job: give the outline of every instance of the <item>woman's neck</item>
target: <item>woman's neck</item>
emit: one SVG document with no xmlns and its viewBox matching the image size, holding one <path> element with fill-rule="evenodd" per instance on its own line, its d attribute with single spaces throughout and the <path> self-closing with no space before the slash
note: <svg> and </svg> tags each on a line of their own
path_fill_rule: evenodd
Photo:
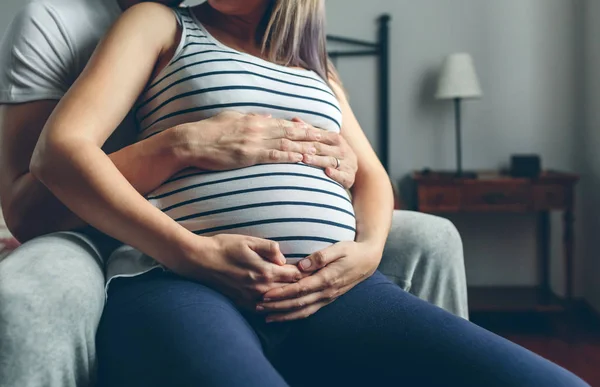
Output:
<svg viewBox="0 0 600 387">
<path fill-rule="evenodd" d="M 230 15 L 224 14 L 214 9 L 206 2 L 198 6 L 200 12 L 196 12 L 197 16 L 203 24 L 207 24 L 214 29 L 225 32 L 229 38 L 233 39 L 239 44 L 250 47 L 255 48 L 257 40 L 257 36 L 261 33 L 260 29 L 264 28 L 261 23 L 268 6 L 267 2 L 264 6 L 242 15 Z"/>
</svg>

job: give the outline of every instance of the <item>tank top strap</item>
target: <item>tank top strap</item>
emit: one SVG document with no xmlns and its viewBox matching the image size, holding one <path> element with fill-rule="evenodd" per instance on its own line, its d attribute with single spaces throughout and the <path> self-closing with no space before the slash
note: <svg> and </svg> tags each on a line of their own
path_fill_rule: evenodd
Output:
<svg viewBox="0 0 600 387">
<path fill-rule="evenodd" d="M 182 28 L 186 28 L 186 24 L 189 26 L 193 25 L 193 21 L 190 16 L 188 7 L 178 7 L 176 8 L 172 8 L 172 10 L 176 18 L 178 23 Z"/>
</svg>

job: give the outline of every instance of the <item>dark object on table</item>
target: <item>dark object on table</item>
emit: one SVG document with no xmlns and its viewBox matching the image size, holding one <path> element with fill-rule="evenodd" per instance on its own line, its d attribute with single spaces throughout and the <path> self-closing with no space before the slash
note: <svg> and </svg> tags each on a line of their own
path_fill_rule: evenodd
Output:
<svg viewBox="0 0 600 387">
<path fill-rule="evenodd" d="M 539 177 L 541 170 L 541 161 L 540 156 L 536 155 L 512 155 L 511 160 L 510 175 L 514 177 L 535 178 Z"/>
</svg>

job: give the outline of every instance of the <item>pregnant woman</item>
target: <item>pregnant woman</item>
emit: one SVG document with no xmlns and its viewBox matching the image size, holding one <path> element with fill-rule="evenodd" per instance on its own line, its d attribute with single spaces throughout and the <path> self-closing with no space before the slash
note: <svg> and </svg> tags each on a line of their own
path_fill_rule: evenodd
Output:
<svg viewBox="0 0 600 387">
<path fill-rule="evenodd" d="M 123 255 L 120 261 L 109 262 L 108 301 L 98 334 L 101 385 L 109 387 L 346 385 L 581 386 L 586 384 L 565 370 L 512 343 L 407 294 L 376 272 L 391 220 L 393 195 L 386 175 L 354 117 L 339 82 L 326 57 L 323 0 L 209 0 L 198 7 L 174 10 L 148 2 L 128 9 L 101 44 L 85 71 L 61 102 L 45 128 L 32 161 L 32 171 L 83 220 L 144 253 Z M 328 176 L 345 160 L 334 160 L 326 171 L 304 165 L 318 150 L 310 149 L 288 164 L 267 164 L 227 171 L 211 172 L 194 169 L 182 170 L 144 199 L 128 183 L 99 147 L 133 106 L 135 110 L 141 138 L 160 135 L 163 129 L 199 119 L 220 129 L 216 145 L 234 131 L 252 132 L 265 116 L 280 123 L 283 132 L 291 125 L 304 128 L 311 138 L 334 144 L 339 132 L 356 152 L 359 166 L 351 196 Z M 261 284 L 234 293 L 230 284 L 252 283 L 259 277 Z M 223 261 L 235 262 L 227 272 L 214 269 Z M 283 141 L 282 150 L 292 145 Z"/>
</svg>

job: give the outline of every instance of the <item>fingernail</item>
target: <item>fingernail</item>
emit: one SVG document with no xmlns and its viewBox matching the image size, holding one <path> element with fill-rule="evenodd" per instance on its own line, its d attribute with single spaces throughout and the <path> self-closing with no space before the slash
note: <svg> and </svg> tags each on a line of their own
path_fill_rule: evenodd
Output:
<svg viewBox="0 0 600 387">
<path fill-rule="evenodd" d="M 300 261 L 300 265 L 302 269 L 306 270 L 310 268 L 312 265 L 312 264 L 311 260 L 307 259 L 303 259 L 305 260 Z"/>
<path fill-rule="evenodd" d="M 266 321 L 266 323 L 271 323 L 275 320 L 268 318 L 267 318 Z"/>
<path fill-rule="evenodd" d="M 260 305 L 259 304 L 256 308 L 257 311 L 263 311 L 264 309 L 264 307 Z"/>
<path fill-rule="evenodd" d="M 271 298 L 263 298 L 263 301 L 266 302 L 267 302 L 271 301 Z"/>
</svg>

